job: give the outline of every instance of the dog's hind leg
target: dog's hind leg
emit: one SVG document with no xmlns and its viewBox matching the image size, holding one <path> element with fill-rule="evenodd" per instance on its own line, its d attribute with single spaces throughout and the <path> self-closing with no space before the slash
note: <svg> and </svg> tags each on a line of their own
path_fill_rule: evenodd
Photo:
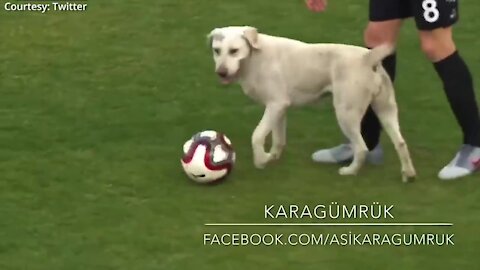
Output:
<svg viewBox="0 0 480 270">
<path fill-rule="evenodd" d="M 397 103 L 396 104 L 393 88 L 388 86 L 377 96 L 376 96 L 372 102 L 372 107 L 379 119 L 384 129 L 392 141 L 399 157 L 401 163 L 402 181 L 407 182 L 415 178 L 416 174 L 407 145 L 400 131 Z"/>
<path fill-rule="evenodd" d="M 369 104 L 367 98 L 358 97 L 350 91 L 343 91 L 344 87 L 349 87 L 353 89 L 356 87 L 349 84 L 343 85 L 337 85 L 333 99 L 337 119 L 340 127 L 344 134 L 349 140 L 352 146 L 354 154 L 352 163 L 348 166 L 340 168 L 339 174 L 344 175 L 356 175 L 363 164 L 364 164 L 368 150 L 365 142 L 361 134 L 361 120 L 366 111 Z"/>
</svg>

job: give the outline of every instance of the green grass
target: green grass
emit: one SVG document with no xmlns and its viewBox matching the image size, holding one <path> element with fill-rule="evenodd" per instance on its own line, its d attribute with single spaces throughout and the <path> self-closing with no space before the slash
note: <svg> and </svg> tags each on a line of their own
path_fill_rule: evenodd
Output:
<svg viewBox="0 0 480 270">
<path fill-rule="evenodd" d="M 310 154 L 316 148 L 334 145 L 342 139 L 328 99 L 320 105 L 292 110 L 289 114 L 288 146 L 282 160 L 264 170 L 254 170 L 251 156 L 250 135 L 263 110 L 242 94 L 238 86 L 220 87 L 213 73 L 213 65 L 205 36 L 215 26 L 252 24 L 265 32 L 312 42 L 335 42 L 362 45 L 362 33 L 367 17 L 367 1 L 343 0 L 331 1 L 328 12 L 320 15 L 309 13 L 301 1 L 269 1 L 119 0 L 115 1 L 89 1 L 86 13 L 10 13 L 0 10 L 0 270 L 94 270 L 259 269 L 474 269 L 479 263 L 480 188 L 477 175 L 457 182 L 443 183 L 436 178 L 437 171 L 452 157 L 460 142 L 460 132 L 449 109 L 436 73 L 421 52 L 413 22 L 406 22 L 399 47 L 399 72 L 396 84 L 404 134 L 409 144 L 419 175 L 417 183 L 405 185 L 400 182 L 399 163 L 389 141 L 383 140 L 388 155 L 385 164 L 379 167 L 367 166 L 358 177 L 339 177 L 337 167 L 310 163 Z M 328 204 L 333 201 L 345 204 L 378 202 L 395 205 L 395 222 L 454 222 L 451 228 L 414 229 L 410 227 L 392 228 L 353 228 L 352 232 L 410 233 L 415 231 L 455 233 L 455 247 L 336 247 L 332 246 L 294 247 L 212 247 L 203 245 L 203 234 L 231 232 L 310 233 L 348 232 L 350 229 L 322 228 L 208 228 L 202 225 L 207 222 L 263 222 L 263 204 Z M 179 164 L 182 143 L 192 134 L 205 129 L 225 131 L 235 144 L 238 162 L 231 178 L 220 186 L 199 186 L 186 179 Z M 478 33 L 480 5 L 462 1 L 462 18 L 456 29 L 456 41 L 475 78 L 479 77 Z"/>
</svg>

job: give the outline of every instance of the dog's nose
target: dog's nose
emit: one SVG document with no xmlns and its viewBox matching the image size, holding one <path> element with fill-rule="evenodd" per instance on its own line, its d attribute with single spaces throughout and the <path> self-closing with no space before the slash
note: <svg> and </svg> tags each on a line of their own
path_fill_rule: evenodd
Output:
<svg viewBox="0 0 480 270">
<path fill-rule="evenodd" d="M 228 70 L 225 68 L 221 68 L 223 67 L 219 68 L 216 72 L 218 75 L 219 76 L 223 78 L 224 78 L 228 76 Z"/>
</svg>

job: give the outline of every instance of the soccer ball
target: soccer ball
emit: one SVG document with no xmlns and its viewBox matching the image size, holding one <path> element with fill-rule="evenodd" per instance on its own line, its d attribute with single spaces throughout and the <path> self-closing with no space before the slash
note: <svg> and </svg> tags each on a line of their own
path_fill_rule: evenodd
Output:
<svg viewBox="0 0 480 270">
<path fill-rule="evenodd" d="M 211 130 L 206 130 L 196 134 L 183 145 L 183 156 L 181 160 L 181 163 L 187 176 L 196 182 L 201 183 L 212 183 L 225 178 L 231 171 L 235 162 L 235 153 L 230 140 L 223 134 L 212 130 Z"/>
</svg>

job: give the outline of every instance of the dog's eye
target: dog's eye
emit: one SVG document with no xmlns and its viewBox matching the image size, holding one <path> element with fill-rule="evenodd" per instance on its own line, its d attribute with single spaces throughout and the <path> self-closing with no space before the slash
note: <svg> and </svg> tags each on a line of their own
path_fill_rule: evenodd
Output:
<svg viewBox="0 0 480 270">
<path fill-rule="evenodd" d="M 230 55 L 232 55 L 236 54 L 239 50 L 237 49 L 230 49 L 229 52 Z"/>
<path fill-rule="evenodd" d="M 219 55 L 220 53 L 220 49 L 216 48 L 213 49 L 213 50 L 216 55 Z"/>
</svg>

